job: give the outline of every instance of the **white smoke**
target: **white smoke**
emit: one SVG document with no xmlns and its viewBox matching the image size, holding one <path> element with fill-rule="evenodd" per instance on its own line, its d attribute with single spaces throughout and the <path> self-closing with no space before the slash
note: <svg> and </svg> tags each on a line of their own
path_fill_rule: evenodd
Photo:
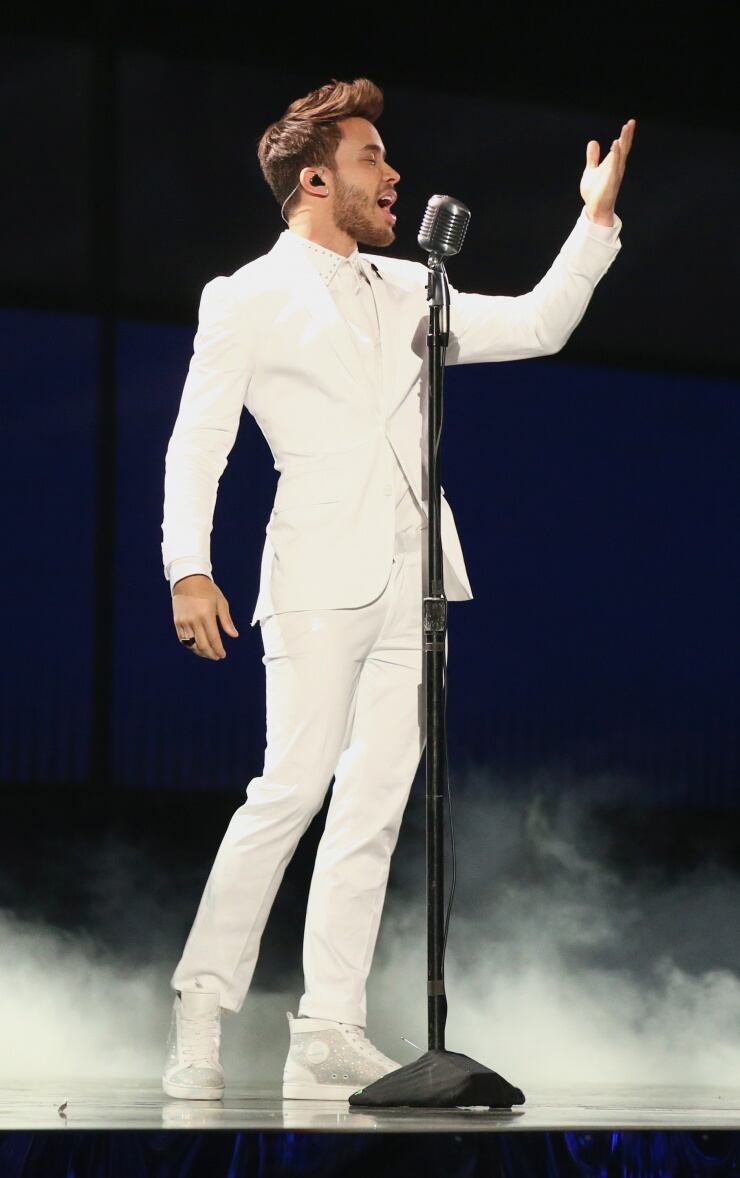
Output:
<svg viewBox="0 0 740 1178">
<path fill-rule="evenodd" d="M 466 1053 L 522 1087 L 582 1084 L 737 1084 L 740 1080 L 740 951 L 734 935 L 740 880 L 709 861 L 677 878 L 648 861 L 630 878 L 605 862 L 604 828 L 590 819 L 588 802 L 618 792 L 619 783 L 598 780 L 561 794 L 543 774 L 528 792 L 478 777 L 460 791 L 456 806 L 458 877 L 445 969 L 449 1004 L 446 1048 Z M 426 1048 L 426 948 L 423 904 L 410 905 L 400 892 L 390 898 L 379 945 L 371 992 L 373 1008 L 392 1011 L 384 1041 L 387 1048 L 402 1035 Z M 423 888 L 423 865 L 413 862 L 401 874 L 417 876 L 416 892 Z"/>
<path fill-rule="evenodd" d="M 448 1000 L 447 1048 L 473 1056 L 524 1089 L 588 1083 L 669 1084 L 740 1083 L 740 953 L 734 935 L 740 880 L 709 861 L 678 876 L 646 861 L 626 874 L 609 853 L 609 831 L 593 817 L 595 803 L 619 795 L 620 782 L 562 782 L 541 775 L 530 783 L 504 783 L 479 772 L 455 792 L 458 881 L 446 965 Z M 137 871 L 137 887 L 128 891 L 126 933 L 115 951 L 91 934 L 73 934 L 0 912 L 0 1080 L 66 1079 L 159 1079 L 172 998 L 168 985 L 177 951 L 168 922 L 166 896 L 141 887 L 142 864 L 134 867 L 125 848 L 116 858 L 119 872 L 97 873 L 98 911 L 107 912 L 105 888 L 122 890 L 121 871 Z M 416 790 L 399 842 L 369 990 L 369 1034 L 382 1049 L 403 1063 L 416 1057 L 401 1035 L 426 1050 L 426 973 L 423 802 Z M 252 990 L 241 1013 L 224 1018 L 224 1062 L 230 1079 L 273 1084 L 280 1076 L 288 1041 L 286 1010 L 295 1010 L 300 991 L 300 961 L 293 975 L 280 979 L 272 992 Z"/>
</svg>

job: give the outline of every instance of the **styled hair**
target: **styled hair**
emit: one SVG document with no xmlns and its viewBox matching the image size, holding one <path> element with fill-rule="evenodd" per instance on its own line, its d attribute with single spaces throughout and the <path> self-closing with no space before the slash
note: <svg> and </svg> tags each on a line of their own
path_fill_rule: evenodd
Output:
<svg viewBox="0 0 740 1178">
<path fill-rule="evenodd" d="M 383 94 L 380 88 L 367 78 L 359 78 L 349 82 L 334 80 L 290 104 L 282 117 L 267 128 L 259 140 L 257 152 L 261 170 L 278 203 L 282 205 L 298 184 L 301 169 L 312 164 L 334 169 L 336 151 L 341 141 L 341 130 L 337 125 L 339 121 L 352 117 L 364 118 L 374 124 L 383 111 Z"/>
</svg>

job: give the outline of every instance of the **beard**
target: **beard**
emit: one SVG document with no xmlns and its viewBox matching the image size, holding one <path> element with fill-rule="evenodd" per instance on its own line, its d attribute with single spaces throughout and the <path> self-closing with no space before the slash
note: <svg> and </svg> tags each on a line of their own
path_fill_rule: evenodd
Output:
<svg viewBox="0 0 740 1178">
<path fill-rule="evenodd" d="M 336 226 L 356 241 L 367 246 L 386 247 L 395 241 L 395 235 L 392 225 L 383 223 L 379 216 L 379 207 L 363 190 L 345 182 L 337 175 L 334 181 L 334 217 Z"/>
</svg>

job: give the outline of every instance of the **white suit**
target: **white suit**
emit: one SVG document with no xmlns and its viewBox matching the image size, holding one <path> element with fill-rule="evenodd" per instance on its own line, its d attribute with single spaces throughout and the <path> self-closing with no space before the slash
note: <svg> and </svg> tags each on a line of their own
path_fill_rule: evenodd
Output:
<svg viewBox="0 0 740 1178">
<path fill-rule="evenodd" d="M 193 356 L 167 454 L 162 552 L 165 571 L 177 559 L 176 577 L 195 572 L 211 573 L 210 537 L 217 487 L 245 405 L 266 437 L 280 475 L 264 548 L 259 595 L 252 622 L 274 611 L 358 606 L 373 598 L 386 582 L 391 555 L 393 522 L 387 437 L 419 501 L 426 500 L 425 374 L 427 314 L 425 265 L 378 255 L 360 255 L 377 268 L 373 288 L 380 321 L 383 352 L 383 390 L 380 404 L 329 294 L 293 233 L 284 231 L 271 251 L 226 277 L 214 278 L 203 290 Z M 446 364 L 510 360 L 552 354 L 561 349 L 584 313 L 594 287 L 618 253 L 620 221 L 608 229 L 592 224 L 583 212 L 547 274 L 530 293 L 514 298 L 451 292 L 451 338 Z M 452 513 L 445 499 L 442 509 L 445 591 L 451 601 L 472 597 Z"/>
<path fill-rule="evenodd" d="M 399 464 L 423 513 L 427 506 L 426 341 L 428 314 L 425 265 L 378 255 L 360 254 L 374 299 L 381 342 L 380 375 L 361 358 L 345 322 L 297 236 L 286 230 L 269 253 L 204 287 L 192 359 L 167 454 L 162 554 L 170 584 L 191 573 L 211 574 L 210 537 L 217 487 L 246 405 L 268 441 L 280 475 L 262 556 L 259 593 L 251 624 L 261 621 L 267 689 L 267 743 L 263 773 L 251 781 L 223 839 L 172 986 L 218 990 L 224 1007 L 238 1011 L 249 987 L 265 923 L 286 864 L 334 778 L 334 790 L 314 870 L 304 940 L 306 987 L 299 1013 L 365 1025 L 365 993 L 393 848 L 424 743 L 421 646 L 422 557 L 417 536 L 396 534 L 393 490 Z M 592 224 L 583 212 L 550 269 L 531 292 L 515 298 L 451 292 L 449 364 L 547 356 L 563 347 L 619 249 L 620 220 L 609 229 Z M 472 596 L 452 512 L 443 495 L 441 520 L 446 597 L 459 601 Z"/>
</svg>

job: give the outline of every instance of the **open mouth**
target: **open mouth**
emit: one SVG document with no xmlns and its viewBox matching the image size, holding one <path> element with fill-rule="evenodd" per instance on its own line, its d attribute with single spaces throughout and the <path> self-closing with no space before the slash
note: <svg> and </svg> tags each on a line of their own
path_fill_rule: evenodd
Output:
<svg viewBox="0 0 740 1178">
<path fill-rule="evenodd" d="M 391 194 L 385 194 L 379 198 L 377 203 L 384 215 L 390 224 L 395 224 L 397 219 L 392 210 L 396 197 L 395 193 Z"/>
</svg>

